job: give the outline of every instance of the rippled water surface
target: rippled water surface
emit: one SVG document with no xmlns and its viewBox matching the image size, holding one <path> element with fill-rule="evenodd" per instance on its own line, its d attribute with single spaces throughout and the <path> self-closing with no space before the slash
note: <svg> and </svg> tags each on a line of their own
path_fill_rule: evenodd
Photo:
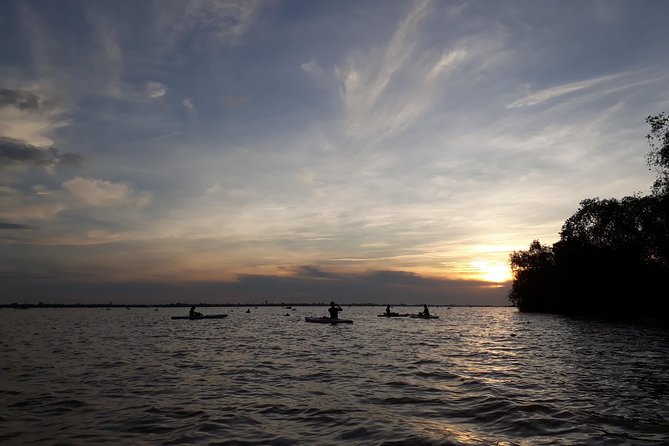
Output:
<svg viewBox="0 0 669 446">
<path fill-rule="evenodd" d="M 521 314 L 512 308 L 432 308 L 441 319 L 376 318 L 382 307 L 345 307 L 342 316 L 355 320 L 351 325 L 305 324 L 304 316 L 325 315 L 324 307 L 298 307 L 293 311 L 277 307 L 256 308 L 203 308 L 203 313 L 229 313 L 229 318 L 217 320 L 170 320 L 170 315 L 185 314 L 188 309 L 52 309 L 0 310 L 0 444 L 200 444 L 223 445 L 265 444 L 280 445 L 418 445 L 669 444 L 669 335 L 664 329 L 580 321 L 556 316 Z"/>
</svg>

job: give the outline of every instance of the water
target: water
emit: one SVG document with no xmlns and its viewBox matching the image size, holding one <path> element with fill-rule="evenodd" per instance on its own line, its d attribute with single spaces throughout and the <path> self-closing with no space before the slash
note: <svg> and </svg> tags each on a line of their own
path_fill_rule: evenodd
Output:
<svg viewBox="0 0 669 446">
<path fill-rule="evenodd" d="M 669 444 L 669 335 L 663 329 L 580 321 L 556 316 L 521 314 L 512 308 L 431 308 L 441 319 L 377 318 L 383 307 L 345 307 L 341 316 L 354 319 L 353 325 L 305 324 L 304 315 L 325 315 L 325 307 L 297 307 L 296 311 L 273 307 L 256 309 L 202 308 L 203 313 L 229 313 L 223 320 L 170 320 L 170 315 L 184 315 L 188 309 L 54 309 L 0 310 L 0 444 L 70 445 L 100 443 L 146 445 L 198 444 L 207 445 L 635 445 Z"/>
</svg>

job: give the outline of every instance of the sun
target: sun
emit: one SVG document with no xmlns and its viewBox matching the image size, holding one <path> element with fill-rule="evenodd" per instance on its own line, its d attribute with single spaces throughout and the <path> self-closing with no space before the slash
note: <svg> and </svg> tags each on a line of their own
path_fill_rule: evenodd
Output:
<svg viewBox="0 0 669 446">
<path fill-rule="evenodd" d="M 512 280 L 510 268 L 507 264 L 499 262 L 477 261 L 470 262 L 476 271 L 476 275 L 481 279 L 488 282 L 500 283 Z"/>
</svg>

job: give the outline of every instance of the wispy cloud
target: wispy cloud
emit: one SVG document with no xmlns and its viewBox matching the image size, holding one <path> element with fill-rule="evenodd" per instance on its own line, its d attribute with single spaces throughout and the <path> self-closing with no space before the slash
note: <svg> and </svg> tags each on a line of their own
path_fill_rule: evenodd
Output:
<svg viewBox="0 0 669 446">
<path fill-rule="evenodd" d="M 161 98 L 167 94 L 167 86 L 159 82 L 152 81 L 147 83 L 146 88 L 146 93 L 149 98 L 154 99 Z"/>
<path fill-rule="evenodd" d="M 325 71 L 317 62 L 312 59 L 308 62 L 301 64 L 301 69 L 306 73 L 307 73 L 316 79 L 319 79 L 325 76 Z"/>
<path fill-rule="evenodd" d="M 351 56 L 346 64 L 335 68 L 341 83 L 341 96 L 345 106 L 346 120 L 346 132 L 353 137 L 378 141 L 401 130 L 412 123 L 434 104 L 434 96 L 435 88 L 441 77 L 458 65 L 467 55 L 466 51 L 461 49 L 446 49 L 437 53 L 419 47 L 421 23 L 429 13 L 431 5 L 429 1 L 416 2 L 414 9 L 399 24 L 382 55 L 367 54 Z"/>
<path fill-rule="evenodd" d="M 22 224 L 26 221 L 52 220 L 67 207 L 61 200 L 45 199 L 37 193 L 26 193 L 16 188 L 2 187 L 0 190 L 0 209 L 2 209 L 1 215 L 3 219 Z"/>
<path fill-rule="evenodd" d="M 254 22 L 263 2 L 256 0 L 231 0 L 227 1 L 205 0 L 188 0 L 184 1 L 155 1 L 158 32 L 168 36 L 173 45 L 186 40 L 192 40 L 207 48 L 217 48 L 236 44 Z"/>
<path fill-rule="evenodd" d="M 69 120 L 64 118 L 65 108 L 57 106 L 50 100 L 42 98 L 42 94 L 34 91 L 19 89 L 2 89 L 2 95 L 0 95 L 0 136 L 24 142 L 26 144 L 36 146 L 50 146 L 54 143 L 51 137 L 52 133 L 59 129 L 69 125 Z"/>
<path fill-rule="evenodd" d="M 515 101 L 506 107 L 511 108 L 532 106 L 577 92 L 581 92 L 611 80 L 621 77 L 621 75 L 609 75 L 560 85 L 537 91 Z"/>
<path fill-rule="evenodd" d="M 75 177 L 62 183 L 62 189 L 68 192 L 78 201 L 86 205 L 97 207 L 144 207 L 151 199 L 151 194 L 147 192 L 135 192 L 129 185 L 121 183 L 116 183 L 105 180 L 79 177 Z"/>
<path fill-rule="evenodd" d="M 196 110 L 196 108 L 193 102 L 190 98 L 185 98 L 182 102 L 182 104 L 186 110 L 190 113 L 194 113 Z"/>
</svg>

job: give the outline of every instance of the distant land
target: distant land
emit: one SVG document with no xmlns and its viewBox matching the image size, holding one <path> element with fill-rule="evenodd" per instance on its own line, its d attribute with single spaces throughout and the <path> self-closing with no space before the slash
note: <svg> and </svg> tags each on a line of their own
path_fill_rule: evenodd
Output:
<svg viewBox="0 0 669 446">
<path fill-rule="evenodd" d="M 46 308 L 176 308 L 196 306 L 197 307 L 268 307 L 298 307 L 329 306 L 328 302 L 308 303 L 273 302 L 263 303 L 222 303 L 218 304 L 206 303 L 185 303 L 181 302 L 158 304 L 130 304 L 76 303 L 72 304 L 50 303 L 45 303 L 41 302 L 36 304 L 14 302 L 10 304 L 0 304 L 0 308 L 17 309 Z M 431 307 L 510 307 L 513 305 L 464 305 L 441 304 L 437 305 L 428 305 Z M 340 306 L 357 307 L 366 307 L 371 306 L 380 307 L 384 307 L 388 304 L 368 303 L 341 303 Z M 391 307 L 422 307 L 422 305 L 416 304 L 391 304 Z"/>
</svg>

